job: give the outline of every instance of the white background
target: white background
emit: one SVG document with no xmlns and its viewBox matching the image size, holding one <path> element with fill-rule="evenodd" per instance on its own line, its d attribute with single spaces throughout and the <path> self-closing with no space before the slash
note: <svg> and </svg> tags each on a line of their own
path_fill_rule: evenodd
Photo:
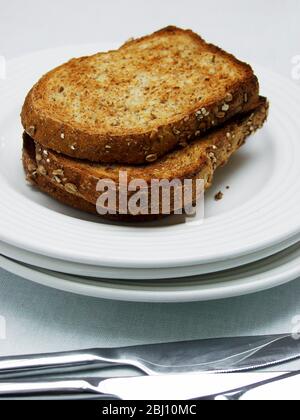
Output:
<svg viewBox="0 0 300 420">
<path fill-rule="evenodd" d="M 0 340 L 0 351 L 2 355 L 70 349 L 99 346 L 122 345 L 223 336 L 282 333 L 293 329 L 292 319 L 300 314 L 300 284 L 298 280 L 282 287 L 254 295 L 215 302 L 171 305 L 135 304 L 102 301 L 68 294 L 38 286 L 9 274 L 0 269 L 0 315 L 6 318 L 7 340 Z M 256 62 L 281 73 L 290 78 L 292 69 L 291 58 L 300 54 L 300 0 L 257 0 L 245 1 L 237 0 L 215 1 L 191 0 L 81 0 L 0 0 L 0 54 L 9 59 L 35 50 L 69 44 L 109 41 L 122 42 L 130 37 L 145 34 L 170 24 L 192 28 L 208 40 L 217 44 L 250 62 Z"/>
</svg>

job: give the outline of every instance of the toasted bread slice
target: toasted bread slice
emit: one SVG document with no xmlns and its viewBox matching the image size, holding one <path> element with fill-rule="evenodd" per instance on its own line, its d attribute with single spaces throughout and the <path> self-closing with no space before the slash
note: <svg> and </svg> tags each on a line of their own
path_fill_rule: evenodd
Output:
<svg viewBox="0 0 300 420">
<path fill-rule="evenodd" d="M 252 109 L 258 98 L 259 87 L 257 79 L 250 66 L 239 61 L 233 56 L 210 44 L 191 31 L 168 27 L 149 36 L 127 43 L 118 50 L 75 59 L 49 72 L 29 92 L 22 110 L 22 122 L 25 130 L 32 138 L 43 146 L 74 158 L 85 159 L 93 162 L 139 164 L 152 162 L 175 148 L 179 144 L 184 147 L 190 140 L 223 123 L 235 115 Z"/>
<path fill-rule="evenodd" d="M 261 104 L 252 112 L 246 115 L 237 117 L 232 121 L 228 122 L 221 128 L 215 130 L 202 139 L 195 140 L 184 149 L 177 150 L 162 158 L 158 161 L 149 165 L 137 167 L 130 166 L 95 164 L 69 158 L 45 148 L 38 144 L 34 145 L 33 141 L 28 135 L 24 134 L 24 140 L 23 161 L 28 180 L 59 200 L 74 207 L 89 211 L 95 211 L 96 203 L 100 194 L 97 190 L 97 182 L 102 179 L 111 179 L 118 185 L 120 171 L 127 172 L 128 182 L 138 178 L 146 181 L 150 190 L 151 180 L 156 179 L 162 180 L 185 179 L 203 179 L 207 190 L 211 185 L 214 173 L 218 166 L 226 164 L 229 158 L 245 141 L 247 137 L 263 125 L 267 117 L 268 111 L 268 103 L 265 98 L 261 98 Z M 172 213 L 177 209 L 171 208 Z M 125 218 L 120 216 L 120 221 Z M 149 219 L 153 218 L 150 214 Z M 35 155 L 33 151 L 35 146 Z M 143 220 L 147 219 L 146 215 Z"/>
<path fill-rule="evenodd" d="M 23 164 L 26 175 L 29 182 L 40 190 L 54 199 L 68 206 L 82 211 L 88 213 L 98 215 L 96 205 L 91 203 L 76 195 L 71 194 L 59 186 L 57 182 L 54 182 L 52 178 L 48 176 L 43 176 L 40 174 L 33 174 L 33 168 L 37 168 L 36 157 L 35 143 L 29 136 L 25 135 L 24 137 L 23 156 Z M 125 222 L 146 222 L 158 220 L 166 216 L 162 215 L 139 215 L 133 216 L 129 214 L 127 215 L 119 215 L 107 214 L 105 218 L 112 221 Z"/>
</svg>

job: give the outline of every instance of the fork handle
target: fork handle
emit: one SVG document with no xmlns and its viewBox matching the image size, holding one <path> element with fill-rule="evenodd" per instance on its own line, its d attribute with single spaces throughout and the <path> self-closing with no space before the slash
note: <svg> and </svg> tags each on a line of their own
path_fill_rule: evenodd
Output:
<svg viewBox="0 0 300 420">
<path fill-rule="evenodd" d="M 0 379 L 22 376 L 35 375 L 41 375 L 55 373 L 65 373 L 93 369 L 98 369 L 115 366 L 123 366 L 120 362 L 99 355 L 99 350 L 84 350 L 80 351 L 33 355 L 14 357 L 6 357 L 0 358 Z"/>
</svg>

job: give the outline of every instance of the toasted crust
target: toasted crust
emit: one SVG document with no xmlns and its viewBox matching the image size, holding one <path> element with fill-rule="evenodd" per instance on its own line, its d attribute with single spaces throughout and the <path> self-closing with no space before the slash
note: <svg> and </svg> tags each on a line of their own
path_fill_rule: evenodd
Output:
<svg viewBox="0 0 300 420">
<path fill-rule="evenodd" d="M 240 112 L 246 112 L 253 108 L 258 98 L 259 86 L 251 67 L 215 46 L 208 44 L 192 31 L 169 27 L 148 36 L 125 44 L 118 50 L 75 59 L 49 72 L 34 86 L 27 96 L 21 113 L 23 128 L 33 139 L 45 147 L 62 153 L 73 158 L 86 159 L 93 162 L 139 164 L 153 161 L 172 150 L 179 144 L 183 145 L 211 128 L 222 124 Z"/>
<path fill-rule="evenodd" d="M 35 154 L 36 154 L 34 142 L 27 136 L 24 138 L 23 157 L 23 165 L 28 182 L 37 187 L 43 192 L 61 203 L 84 212 L 97 215 L 100 217 L 98 213 L 95 205 L 75 195 L 69 193 L 64 189 L 60 188 L 51 178 L 37 173 L 33 175 L 32 169 L 37 167 Z M 141 215 L 134 216 L 130 215 L 116 215 L 108 214 L 102 217 L 108 220 L 127 223 L 144 222 L 148 222 L 158 220 L 167 216 L 163 215 L 149 215 L 145 216 Z"/>
<path fill-rule="evenodd" d="M 184 149 L 175 151 L 156 162 L 150 165 L 140 167 L 94 164 L 68 158 L 44 148 L 38 144 L 35 145 L 28 135 L 24 134 L 24 147 L 23 160 L 28 179 L 44 191 L 55 197 L 60 201 L 82 210 L 95 212 L 96 203 L 100 193 L 96 189 L 98 181 L 102 179 L 111 179 L 118 184 L 120 171 L 126 171 L 128 176 L 128 182 L 134 179 L 144 179 L 150 187 L 152 179 L 166 179 L 170 180 L 177 179 L 204 179 L 206 189 L 211 186 L 214 173 L 217 167 L 226 164 L 231 155 L 244 143 L 247 137 L 263 125 L 267 117 L 268 111 L 268 102 L 262 98 L 261 105 L 250 114 L 237 117 L 232 121 L 209 134 L 203 139 L 196 140 Z M 28 166 L 28 152 L 35 147 L 35 155 Z M 152 216 L 145 216 L 140 220 L 151 220 Z M 123 216 L 117 214 L 116 219 L 124 220 Z M 139 220 L 133 216 L 129 216 L 128 220 Z M 172 207 L 172 211 L 177 210 Z"/>
</svg>

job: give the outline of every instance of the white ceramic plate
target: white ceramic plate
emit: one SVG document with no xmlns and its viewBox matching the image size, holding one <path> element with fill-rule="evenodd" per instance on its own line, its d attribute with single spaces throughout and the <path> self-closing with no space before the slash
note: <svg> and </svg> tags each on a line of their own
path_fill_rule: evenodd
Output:
<svg viewBox="0 0 300 420">
<path fill-rule="evenodd" d="M 205 264 L 245 256 L 271 247 L 300 233 L 300 167 L 299 163 L 300 147 L 299 137 L 300 127 L 299 113 L 300 105 L 300 90 L 293 83 L 269 71 L 256 67 L 261 83 L 261 92 L 270 98 L 271 110 L 269 122 L 262 131 L 255 135 L 241 151 L 232 159 L 231 164 L 218 172 L 214 186 L 206 197 L 206 218 L 202 225 L 187 224 L 169 225 L 170 221 L 153 224 L 133 226 L 107 223 L 60 205 L 25 184 L 20 160 L 22 128 L 19 119 L 20 110 L 26 93 L 41 74 L 71 57 L 111 48 L 113 45 L 73 47 L 44 51 L 13 60 L 7 66 L 8 79 L 0 82 L 0 215 L 0 240 L 16 247 L 57 259 L 81 263 L 119 268 L 170 268 Z M 221 202 L 215 202 L 213 197 L 220 189 L 225 192 L 226 184 L 231 186 Z"/>
<path fill-rule="evenodd" d="M 300 275 L 300 245 L 294 245 L 293 247 L 267 259 L 240 268 L 203 276 L 191 277 L 184 280 L 164 280 L 148 282 L 95 280 L 88 278 L 71 276 L 31 267 L 0 256 L 0 265 L 7 270 L 24 278 L 49 287 L 77 294 L 106 299 L 115 300 L 141 302 L 188 302 L 213 300 L 248 294 L 268 289 L 286 283 L 295 279 Z"/>
<path fill-rule="evenodd" d="M 38 268 L 41 268 L 66 274 L 96 278 L 114 279 L 121 280 L 151 280 L 181 278 L 218 272 L 242 266 L 278 253 L 299 242 L 300 238 L 297 236 L 270 248 L 264 250 L 257 253 L 249 254 L 244 257 L 213 263 L 187 267 L 149 269 L 119 268 L 96 266 L 65 261 L 44 256 L 13 247 L 0 241 L 0 254 L 22 263 L 28 264 Z"/>
</svg>

